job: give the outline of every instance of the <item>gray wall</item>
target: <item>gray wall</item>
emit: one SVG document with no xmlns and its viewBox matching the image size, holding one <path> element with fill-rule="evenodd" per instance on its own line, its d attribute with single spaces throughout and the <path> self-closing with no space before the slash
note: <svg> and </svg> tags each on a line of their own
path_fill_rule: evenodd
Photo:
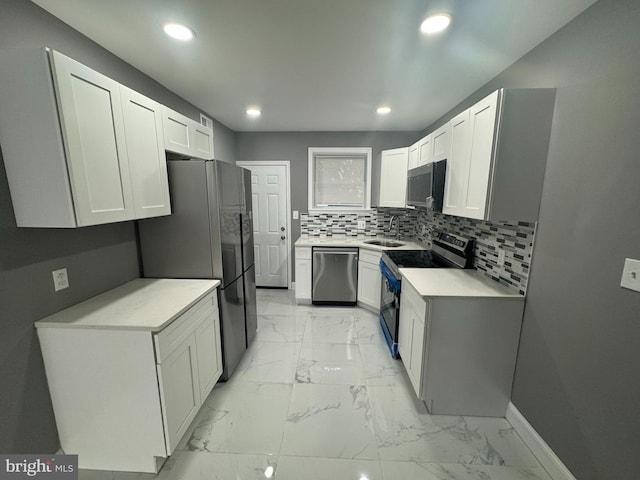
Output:
<svg viewBox="0 0 640 480">
<path fill-rule="evenodd" d="M 33 324 L 36 320 L 139 276 L 134 222 L 130 222 L 71 230 L 53 229 L 20 229 L 16 227 L 3 161 L 0 156 L 0 330 L 0 453 L 36 453 L 55 452 L 59 446 L 40 350 Z M 50 46 L 158 101 L 199 121 L 199 110 L 33 4 L 24 0 L 1 0 L 0 5 L 0 50 L 16 46 L 35 47 Z M 235 133 L 216 122 L 215 129 L 217 155 L 228 161 L 234 161 Z M 54 294 L 51 270 L 62 267 L 68 268 L 70 289 Z M 16 68 L 16 65 L 0 65 L 0 68 Z"/>
<path fill-rule="evenodd" d="M 372 206 L 377 205 L 379 193 L 380 171 L 380 158 L 382 150 L 407 146 L 413 143 L 418 137 L 418 132 L 237 132 L 236 136 L 236 161 L 243 161 L 286 160 L 290 161 L 291 188 L 291 208 L 302 213 L 308 212 L 308 147 L 372 147 Z M 300 220 L 292 220 L 292 244 L 300 235 Z"/>
<path fill-rule="evenodd" d="M 640 258 L 640 55 L 640 3 L 636 0 L 602 0 L 451 111 L 447 118 L 499 87 L 558 87 L 552 135 L 513 392 L 513 403 L 580 480 L 638 478 L 637 454 L 640 450 L 640 370 L 640 294 L 619 287 L 625 257 Z"/>
</svg>

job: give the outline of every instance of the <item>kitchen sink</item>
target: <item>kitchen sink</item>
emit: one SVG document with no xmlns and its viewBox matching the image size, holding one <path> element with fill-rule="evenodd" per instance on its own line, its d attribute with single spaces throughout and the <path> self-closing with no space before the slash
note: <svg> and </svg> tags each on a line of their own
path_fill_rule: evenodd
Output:
<svg viewBox="0 0 640 480">
<path fill-rule="evenodd" d="M 405 245 L 404 243 L 390 240 L 367 240 L 369 241 L 365 241 L 362 243 L 373 245 L 391 248 L 398 247 Z"/>
</svg>

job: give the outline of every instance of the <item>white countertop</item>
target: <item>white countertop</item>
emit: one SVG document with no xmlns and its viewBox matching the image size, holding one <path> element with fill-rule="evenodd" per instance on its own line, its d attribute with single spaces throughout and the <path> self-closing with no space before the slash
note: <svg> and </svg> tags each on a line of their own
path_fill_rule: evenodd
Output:
<svg viewBox="0 0 640 480">
<path fill-rule="evenodd" d="M 327 246 L 344 247 L 356 247 L 375 251 L 390 250 L 423 250 L 427 249 L 416 239 L 399 239 L 398 242 L 403 243 L 401 247 L 387 247 L 368 244 L 363 242 L 371 240 L 381 240 L 396 241 L 395 238 L 391 238 L 367 236 L 360 236 L 356 237 L 344 235 L 335 235 L 331 236 L 302 236 L 297 239 L 294 246 L 299 247 Z"/>
<path fill-rule="evenodd" d="M 423 297 L 460 297 L 511 298 L 525 300 L 523 296 L 488 278 L 478 271 L 463 269 L 450 269 L 400 268 L 403 282 L 408 281 L 418 292 Z"/>
<path fill-rule="evenodd" d="M 220 280 L 160 279 L 137 279 L 132 281 L 49 316 L 35 323 L 36 328 L 83 328 L 140 330 L 157 332 L 161 330 L 207 294 L 220 285 Z"/>
</svg>

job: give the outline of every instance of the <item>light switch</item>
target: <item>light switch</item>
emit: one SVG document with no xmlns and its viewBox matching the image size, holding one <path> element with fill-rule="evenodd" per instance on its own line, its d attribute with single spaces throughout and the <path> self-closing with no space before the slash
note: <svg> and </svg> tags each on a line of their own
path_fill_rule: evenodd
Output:
<svg viewBox="0 0 640 480">
<path fill-rule="evenodd" d="M 291 212 L 293 213 L 293 219 L 295 220 L 299 219 L 299 211 L 295 211 Z"/>
<path fill-rule="evenodd" d="M 632 290 L 640 292 L 640 260 L 626 258 L 623 270 L 621 282 L 621 286 Z"/>
</svg>

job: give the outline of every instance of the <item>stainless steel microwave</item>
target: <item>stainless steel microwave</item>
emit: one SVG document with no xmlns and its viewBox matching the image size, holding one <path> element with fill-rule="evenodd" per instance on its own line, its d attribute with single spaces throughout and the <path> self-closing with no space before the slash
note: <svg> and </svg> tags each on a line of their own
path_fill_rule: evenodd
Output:
<svg viewBox="0 0 640 480">
<path fill-rule="evenodd" d="M 407 205 L 413 206 L 426 207 L 438 212 L 442 212 L 445 185 L 446 169 L 446 160 L 442 160 L 408 170 L 407 191 Z"/>
</svg>

